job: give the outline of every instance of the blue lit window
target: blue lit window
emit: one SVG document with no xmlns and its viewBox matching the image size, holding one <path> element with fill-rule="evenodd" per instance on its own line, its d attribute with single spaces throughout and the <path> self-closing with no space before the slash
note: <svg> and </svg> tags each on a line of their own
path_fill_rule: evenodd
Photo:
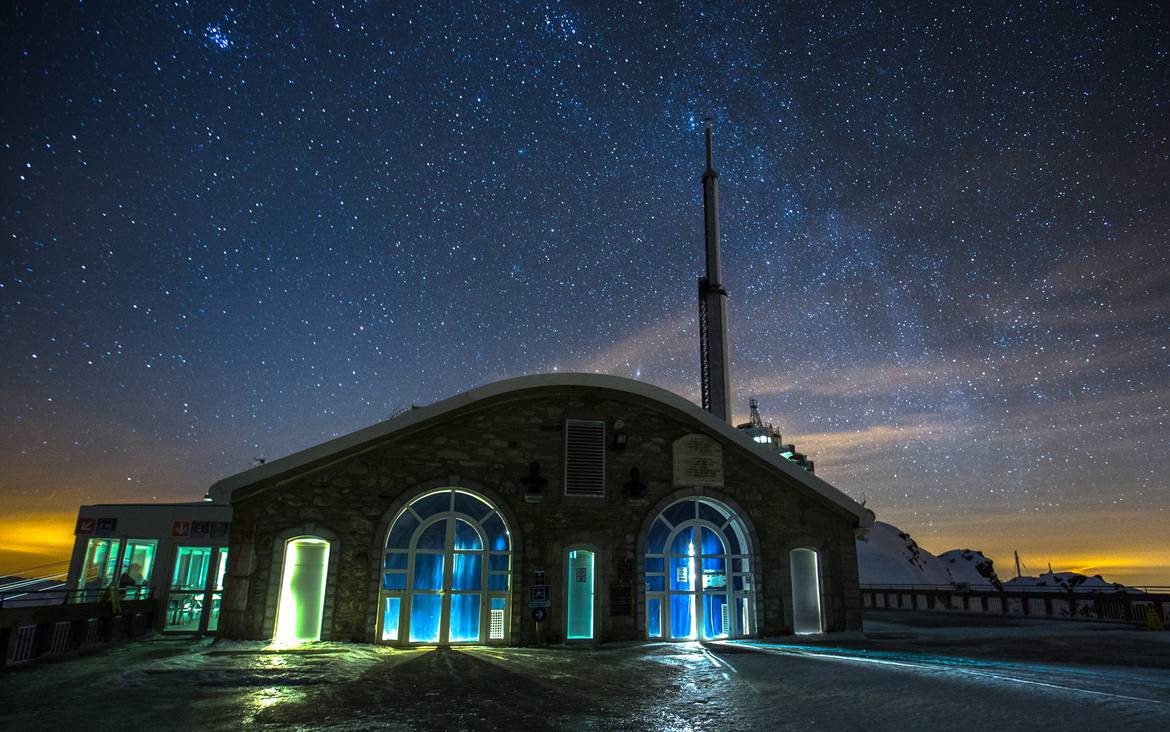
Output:
<svg viewBox="0 0 1170 732">
<path fill-rule="evenodd" d="M 489 500 L 463 489 L 448 488 L 421 494 L 400 511 L 388 531 L 380 605 L 382 613 L 382 641 L 421 644 L 473 643 L 506 640 L 509 606 L 511 538 L 506 522 Z"/>
<path fill-rule="evenodd" d="M 748 636 L 754 632 L 754 605 L 751 593 L 753 587 L 749 535 L 743 521 L 727 506 L 709 498 L 688 498 L 667 506 L 653 523 L 647 537 L 645 561 L 646 631 L 648 638 L 691 639 L 706 640 Z"/>
</svg>

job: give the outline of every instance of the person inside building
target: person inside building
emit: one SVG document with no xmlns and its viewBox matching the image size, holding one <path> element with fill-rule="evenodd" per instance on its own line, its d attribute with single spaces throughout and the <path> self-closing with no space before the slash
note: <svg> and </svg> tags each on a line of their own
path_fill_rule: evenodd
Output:
<svg viewBox="0 0 1170 732">
<path fill-rule="evenodd" d="M 142 583 L 142 569 L 140 564 L 136 563 L 131 563 L 127 569 L 121 576 L 118 583 L 118 588 L 121 589 L 127 598 L 136 598 Z"/>
</svg>

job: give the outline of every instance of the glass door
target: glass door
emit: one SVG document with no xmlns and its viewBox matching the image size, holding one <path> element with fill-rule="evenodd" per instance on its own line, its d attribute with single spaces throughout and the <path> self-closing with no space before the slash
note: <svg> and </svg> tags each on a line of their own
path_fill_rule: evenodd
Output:
<svg viewBox="0 0 1170 732">
<path fill-rule="evenodd" d="M 210 633 L 218 630 L 218 624 L 228 557 L 228 547 L 219 547 L 214 583 L 212 589 L 210 613 L 207 628 Z"/>
<path fill-rule="evenodd" d="M 566 638 L 570 640 L 592 639 L 594 635 L 594 599 L 595 595 L 594 552 L 582 549 L 576 549 L 568 552 L 567 570 Z"/>
<path fill-rule="evenodd" d="M 206 599 L 206 584 L 212 553 L 212 547 L 201 547 L 179 546 L 176 551 L 171 583 L 168 592 L 166 621 L 163 630 L 176 631 L 199 631 Z"/>
</svg>

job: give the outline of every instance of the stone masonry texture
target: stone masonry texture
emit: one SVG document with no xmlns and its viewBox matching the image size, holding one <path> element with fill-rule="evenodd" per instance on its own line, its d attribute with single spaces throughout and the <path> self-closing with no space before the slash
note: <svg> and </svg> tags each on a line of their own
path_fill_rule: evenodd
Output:
<svg viewBox="0 0 1170 732">
<path fill-rule="evenodd" d="M 271 638 L 283 539 L 319 528 L 336 537 L 326 601 L 324 640 L 375 642 L 382 553 L 392 516 L 422 490 L 447 485 L 466 487 L 494 501 L 509 523 L 514 550 L 508 644 L 525 645 L 564 639 L 564 554 L 569 545 L 590 544 L 597 552 L 596 587 L 601 596 L 596 631 L 598 641 L 638 640 L 645 637 L 643 564 L 639 544 L 656 513 L 672 500 L 690 495 L 706 495 L 737 510 L 753 532 L 756 636 L 774 636 L 793 632 L 788 552 L 802 546 L 820 552 L 823 618 L 828 632 L 861 629 L 861 612 L 853 516 L 679 410 L 633 394 L 592 387 L 539 388 L 482 400 L 368 444 L 235 491 L 229 567 L 219 633 L 235 639 Z M 605 494 L 602 498 L 563 495 L 565 419 L 599 420 L 606 423 Z M 676 438 L 695 433 L 709 434 L 723 448 L 724 488 L 710 489 L 673 487 L 671 445 Z M 528 609 L 528 590 L 535 570 L 545 571 L 553 603 L 538 635 Z M 633 567 L 633 614 L 610 616 L 610 587 L 623 569 Z M 528 500 L 524 481 L 532 461 L 538 461 L 547 484 L 539 501 Z M 639 468 L 646 496 L 629 498 L 624 487 L 633 468 Z M 620 451 L 611 445 L 614 421 L 621 420 L 628 442 Z"/>
</svg>

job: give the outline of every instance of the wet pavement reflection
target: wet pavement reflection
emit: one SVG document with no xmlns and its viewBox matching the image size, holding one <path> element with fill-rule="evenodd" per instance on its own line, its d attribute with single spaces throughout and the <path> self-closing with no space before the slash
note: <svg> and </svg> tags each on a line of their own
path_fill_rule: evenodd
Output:
<svg viewBox="0 0 1170 732">
<path fill-rule="evenodd" d="M 958 728 L 993 726 L 1074 729 L 1170 726 L 1170 670 L 973 659 L 961 655 L 847 647 L 792 639 L 764 642 L 618 644 L 589 648 L 436 648 L 396 649 L 356 644 L 325 643 L 282 649 L 260 643 L 154 638 L 82 657 L 0 672 L 0 725 L 8 729 L 58 729 L 96 724 L 104 729 L 376 729 L 397 730 L 500 729 L 729 730 L 904 728 L 943 722 Z"/>
</svg>

